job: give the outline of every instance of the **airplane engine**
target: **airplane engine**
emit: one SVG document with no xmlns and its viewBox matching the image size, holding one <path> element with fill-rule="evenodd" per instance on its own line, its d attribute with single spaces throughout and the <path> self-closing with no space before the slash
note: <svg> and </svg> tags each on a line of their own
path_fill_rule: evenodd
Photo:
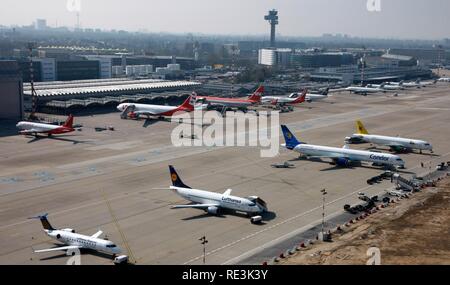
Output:
<svg viewBox="0 0 450 285">
<path fill-rule="evenodd" d="M 308 103 L 312 103 L 312 100 L 310 99 L 306 99 L 307 104 Z"/>
<path fill-rule="evenodd" d="M 207 208 L 207 212 L 212 215 L 217 215 L 219 212 L 219 208 L 214 206 L 211 206 Z"/>
<path fill-rule="evenodd" d="M 338 158 L 337 160 L 336 158 L 336 163 L 338 166 L 347 167 L 350 165 L 350 161 L 348 159 L 344 158 Z"/>
<path fill-rule="evenodd" d="M 60 233 L 59 235 L 58 233 L 56 236 L 57 239 L 60 239 L 61 237 Z"/>
<path fill-rule="evenodd" d="M 64 231 L 68 232 L 75 233 L 75 230 L 70 228 L 65 228 L 67 229 L 61 229 Z"/>
</svg>

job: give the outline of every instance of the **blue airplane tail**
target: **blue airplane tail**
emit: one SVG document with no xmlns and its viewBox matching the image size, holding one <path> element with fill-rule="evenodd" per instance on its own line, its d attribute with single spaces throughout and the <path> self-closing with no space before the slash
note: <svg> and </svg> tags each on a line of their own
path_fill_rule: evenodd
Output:
<svg viewBox="0 0 450 285">
<path fill-rule="evenodd" d="M 39 219 L 41 222 L 44 229 L 49 230 L 55 230 L 49 222 L 47 216 L 48 218 L 48 213 L 45 213 L 45 214 L 34 217 L 29 218 L 32 219 Z"/>
<path fill-rule="evenodd" d="M 285 141 L 286 141 L 286 148 L 293 150 L 297 145 L 302 144 L 304 143 L 299 141 L 298 140 L 287 127 L 286 125 L 283 125 L 281 126 Z"/>
<path fill-rule="evenodd" d="M 171 179 L 173 186 L 182 188 L 186 188 L 190 189 L 192 188 L 183 183 L 181 179 L 175 169 L 172 165 L 169 165 L 170 175 L 171 175 Z"/>
</svg>

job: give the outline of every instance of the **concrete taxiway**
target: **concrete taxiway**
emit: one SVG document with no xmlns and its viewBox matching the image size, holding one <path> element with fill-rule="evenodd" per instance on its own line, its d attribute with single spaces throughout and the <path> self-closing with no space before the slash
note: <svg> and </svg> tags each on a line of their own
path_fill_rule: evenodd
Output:
<svg viewBox="0 0 450 285">
<path fill-rule="evenodd" d="M 50 221 L 56 227 L 71 227 L 84 234 L 93 234 L 99 229 L 103 230 L 109 239 L 125 249 L 125 245 L 109 211 L 105 199 L 109 202 L 120 227 L 138 264 L 201 264 L 203 248 L 198 239 L 206 234 L 208 240 L 206 264 L 239 263 L 259 249 L 270 246 L 273 240 L 280 240 L 319 221 L 322 211 L 321 189 L 328 189 L 326 215 L 343 212 L 343 205 L 357 202 L 357 192 L 375 194 L 390 186 L 388 181 L 372 186 L 366 184 L 367 179 L 382 172 L 377 167 L 336 168 L 327 163 L 298 160 L 295 153 L 284 150 L 275 158 L 260 158 L 260 148 L 238 147 L 175 147 L 171 144 L 170 133 L 178 124 L 168 122 L 144 123 L 143 121 L 121 120 L 119 113 L 76 118 L 76 122 L 84 125 L 83 131 L 51 138 L 36 139 L 20 136 L 0 137 L 0 264 L 65 264 L 69 258 L 62 253 L 33 254 L 33 250 L 56 246 L 44 233 L 39 222 L 26 218 L 48 212 Z M 309 143 L 342 147 L 345 137 L 355 132 L 355 119 L 362 119 L 371 133 L 426 139 L 434 145 L 435 154 L 400 154 L 406 162 L 405 175 L 424 172 L 441 162 L 450 160 L 450 84 L 441 83 L 436 86 L 402 92 L 396 97 L 389 93 L 364 96 L 337 93 L 325 101 L 306 104 L 293 112 L 281 114 L 281 123 L 287 124 L 303 140 Z M 230 215 L 215 218 L 195 209 L 170 210 L 171 205 L 187 202 L 168 190 L 156 190 L 170 185 L 168 164 L 175 165 L 184 182 L 196 188 L 219 192 L 232 188 L 237 196 L 257 195 L 264 199 L 272 212 L 262 225 L 252 225 L 246 217 Z M 111 264 L 111 260 L 101 254 L 82 254 L 82 264 Z M 273 169 L 269 165 L 290 160 L 295 165 L 295 169 Z M 95 132 L 94 128 L 114 125 L 115 131 Z M 366 149 L 370 145 L 358 145 L 351 148 Z"/>
</svg>

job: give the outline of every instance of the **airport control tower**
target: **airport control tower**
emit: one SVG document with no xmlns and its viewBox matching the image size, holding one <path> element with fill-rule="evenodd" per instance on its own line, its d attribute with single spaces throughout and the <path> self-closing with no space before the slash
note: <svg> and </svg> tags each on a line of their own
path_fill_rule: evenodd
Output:
<svg viewBox="0 0 450 285">
<path fill-rule="evenodd" d="M 271 42 L 270 46 L 274 48 L 275 46 L 275 31 L 276 25 L 280 24 L 279 23 L 278 18 L 278 11 L 276 10 L 270 10 L 268 15 L 267 15 L 263 18 L 270 23 L 271 27 L 271 35 L 270 40 Z"/>
</svg>

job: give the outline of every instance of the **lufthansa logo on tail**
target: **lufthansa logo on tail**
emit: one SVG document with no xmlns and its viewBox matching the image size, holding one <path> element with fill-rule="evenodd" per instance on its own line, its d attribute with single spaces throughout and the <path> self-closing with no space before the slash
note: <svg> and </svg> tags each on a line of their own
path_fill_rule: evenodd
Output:
<svg viewBox="0 0 450 285">
<path fill-rule="evenodd" d="M 288 139 L 292 139 L 292 134 L 291 133 L 287 133 L 287 135 Z"/>
<path fill-rule="evenodd" d="M 175 174 L 173 174 L 172 173 L 171 178 L 174 183 L 178 178 L 179 177 Z"/>
</svg>

